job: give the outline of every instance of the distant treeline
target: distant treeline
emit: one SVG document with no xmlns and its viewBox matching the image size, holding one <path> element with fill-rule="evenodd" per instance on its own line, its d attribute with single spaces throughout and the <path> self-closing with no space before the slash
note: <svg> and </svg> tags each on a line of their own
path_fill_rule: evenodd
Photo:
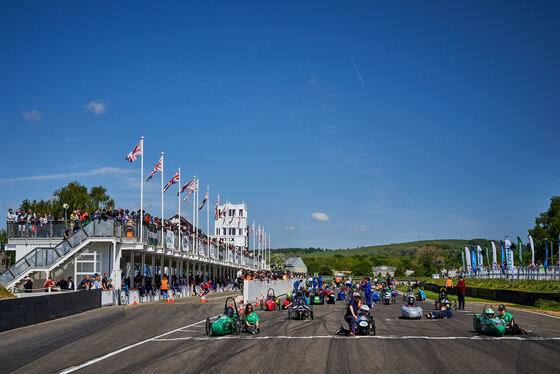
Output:
<svg viewBox="0 0 560 374">
<path fill-rule="evenodd" d="M 275 253 L 294 254 L 306 254 L 318 252 L 323 252 L 327 250 L 328 249 L 317 248 L 312 247 L 308 248 L 282 248 L 271 250 L 271 251 Z"/>
</svg>

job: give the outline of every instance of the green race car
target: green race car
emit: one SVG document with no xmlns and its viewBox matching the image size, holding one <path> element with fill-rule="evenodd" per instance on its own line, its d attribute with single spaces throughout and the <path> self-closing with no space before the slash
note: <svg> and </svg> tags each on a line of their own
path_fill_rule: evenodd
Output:
<svg viewBox="0 0 560 374">
<path fill-rule="evenodd" d="M 207 318 L 206 323 L 206 334 L 209 336 L 221 336 L 229 334 L 240 334 L 243 326 L 243 320 L 239 317 L 239 313 L 234 297 L 228 297 L 225 302 L 224 312 L 214 323 L 210 322 L 210 318 Z M 231 306 L 227 304 L 230 298 L 232 302 Z"/>
<path fill-rule="evenodd" d="M 500 337 L 505 335 L 506 331 L 506 327 L 503 320 L 497 317 L 492 306 L 488 304 L 486 304 L 483 309 L 483 313 L 479 315 L 480 314 L 473 314 L 473 327 L 476 332 L 484 335 Z"/>
</svg>

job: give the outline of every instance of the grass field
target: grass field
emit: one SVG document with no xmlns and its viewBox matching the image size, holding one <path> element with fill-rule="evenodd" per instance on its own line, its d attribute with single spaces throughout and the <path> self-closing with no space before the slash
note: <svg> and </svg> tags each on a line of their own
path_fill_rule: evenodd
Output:
<svg viewBox="0 0 560 374">
<path fill-rule="evenodd" d="M 554 293 L 560 293 L 560 282 L 556 281 L 532 280 L 516 280 L 494 279 L 469 279 L 465 279 L 467 287 L 485 288 L 489 289 L 522 291 L 531 292 Z M 426 281 L 427 283 L 431 283 L 443 286 L 445 285 L 445 279 L 431 279 Z M 456 280 L 454 280 L 454 284 L 456 284 Z"/>
</svg>

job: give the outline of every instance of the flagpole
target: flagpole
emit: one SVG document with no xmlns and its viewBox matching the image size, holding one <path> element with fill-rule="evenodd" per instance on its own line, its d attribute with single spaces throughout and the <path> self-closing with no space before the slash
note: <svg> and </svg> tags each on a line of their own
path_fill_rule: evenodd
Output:
<svg viewBox="0 0 560 374">
<path fill-rule="evenodd" d="M 143 165 L 144 145 L 143 143 L 144 137 L 143 135 L 141 138 L 142 147 L 141 160 L 141 188 L 140 195 L 141 193 L 140 200 L 141 198 L 140 205 L 140 240 L 143 244 L 143 184 L 144 178 Z"/>
<path fill-rule="evenodd" d="M 195 200 L 193 195 L 193 201 L 192 199 L 193 205 L 193 214 L 192 218 L 193 236 L 193 254 L 196 254 L 196 239 L 195 220 Z M 194 180 L 196 177 L 196 175 L 194 175 L 193 178 Z"/>
<path fill-rule="evenodd" d="M 181 194 L 180 196 L 181 188 L 181 170 L 179 166 L 179 173 L 178 171 L 179 176 L 178 187 L 178 216 L 179 222 L 178 229 L 179 249 L 181 248 Z"/>
<path fill-rule="evenodd" d="M 161 223 L 162 231 L 161 229 L 162 236 L 161 243 L 163 247 L 163 241 L 164 239 L 163 235 L 164 219 L 164 194 L 163 190 L 164 186 L 164 152 L 161 152 L 161 203 Z"/>
<path fill-rule="evenodd" d="M 200 245 L 199 239 L 198 236 L 198 230 L 200 226 L 199 221 L 199 211 L 198 207 L 199 201 L 199 179 L 197 179 L 196 182 L 196 203 L 197 207 L 196 212 L 197 234 L 197 252 L 200 253 L 199 249 Z"/>
<path fill-rule="evenodd" d="M 209 197 L 209 187 L 207 184 L 207 194 L 208 198 L 207 198 L 205 203 L 207 206 L 207 241 L 208 241 L 207 245 L 207 249 L 208 251 L 207 256 L 210 257 L 210 239 L 209 220 L 209 204 L 210 206 Z"/>
</svg>

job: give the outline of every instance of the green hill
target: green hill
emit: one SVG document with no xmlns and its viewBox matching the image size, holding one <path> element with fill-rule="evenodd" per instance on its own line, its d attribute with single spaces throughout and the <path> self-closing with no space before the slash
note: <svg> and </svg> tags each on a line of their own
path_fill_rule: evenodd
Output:
<svg viewBox="0 0 560 374">
<path fill-rule="evenodd" d="M 358 255 L 363 256 L 387 257 L 388 258 L 414 255 L 419 248 L 428 245 L 435 245 L 447 250 L 461 249 L 474 243 L 470 240 L 446 239 L 417 241 L 402 243 L 394 243 L 381 245 L 353 248 L 349 249 L 327 250 L 316 248 L 289 248 L 275 249 L 273 253 L 282 253 L 288 256 L 323 257 L 334 257 L 335 255 L 350 256 Z"/>
</svg>

